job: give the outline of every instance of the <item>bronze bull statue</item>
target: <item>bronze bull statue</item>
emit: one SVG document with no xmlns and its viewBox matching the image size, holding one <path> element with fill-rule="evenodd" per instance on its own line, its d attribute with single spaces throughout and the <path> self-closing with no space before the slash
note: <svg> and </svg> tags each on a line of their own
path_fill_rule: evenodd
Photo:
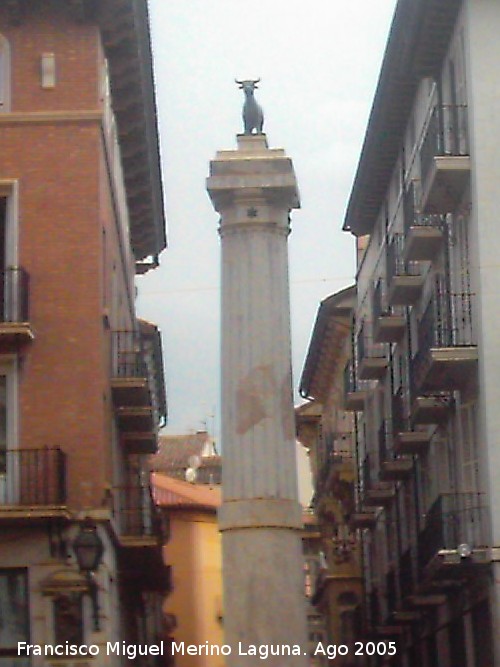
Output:
<svg viewBox="0 0 500 667">
<path fill-rule="evenodd" d="M 254 96 L 254 91 L 258 86 L 256 85 L 260 82 L 260 78 L 256 80 L 234 80 L 244 92 L 245 98 L 242 115 L 244 124 L 244 135 L 250 135 L 254 133 L 261 134 L 263 131 L 263 124 L 264 120 L 262 108 L 257 103 Z"/>
</svg>

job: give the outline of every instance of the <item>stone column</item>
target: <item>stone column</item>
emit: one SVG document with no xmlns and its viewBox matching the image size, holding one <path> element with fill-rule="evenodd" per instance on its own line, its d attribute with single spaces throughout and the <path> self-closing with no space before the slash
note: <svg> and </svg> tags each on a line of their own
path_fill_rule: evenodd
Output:
<svg viewBox="0 0 500 667">
<path fill-rule="evenodd" d="M 300 533 L 302 522 L 297 490 L 295 440 L 291 369 L 290 318 L 287 243 L 290 210 L 301 206 L 292 162 L 281 149 L 268 149 L 266 135 L 238 135 L 238 150 L 218 152 L 210 167 L 207 189 L 215 209 L 220 213 L 220 232 L 222 248 L 222 412 L 223 502 L 219 517 L 223 548 L 224 618 L 226 641 L 233 648 L 228 667 L 262 665 L 261 656 L 251 654 L 251 645 L 262 646 L 262 651 L 279 649 L 280 655 L 268 655 L 267 667 L 308 664 L 302 551 Z"/>
</svg>

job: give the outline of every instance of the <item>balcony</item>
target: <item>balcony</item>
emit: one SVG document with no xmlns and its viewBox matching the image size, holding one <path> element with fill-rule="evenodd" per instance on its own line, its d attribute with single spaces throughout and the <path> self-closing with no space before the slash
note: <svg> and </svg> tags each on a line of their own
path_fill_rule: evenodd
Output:
<svg viewBox="0 0 500 667">
<path fill-rule="evenodd" d="M 67 512 L 66 503 L 66 455 L 61 449 L 57 448 L 5 450 L 0 454 L 0 520 L 26 520 L 47 519 L 66 516 Z"/>
<path fill-rule="evenodd" d="M 363 501 L 365 506 L 370 507 L 386 507 L 391 505 L 395 497 L 395 487 L 393 483 L 389 482 L 372 482 L 364 491 Z"/>
<path fill-rule="evenodd" d="M 373 338 L 375 343 L 397 343 L 403 336 L 406 329 L 406 318 L 404 313 L 395 311 L 393 307 L 383 308 L 382 281 L 379 281 L 375 288 L 373 298 L 373 310 L 374 334 Z"/>
<path fill-rule="evenodd" d="M 395 487 L 393 483 L 389 482 L 384 482 L 374 481 L 374 474 L 369 453 L 364 459 L 361 470 L 362 492 L 362 496 L 363 506 L 368 508 L 379 507 L 386 507 L 391 505 L 395 497 Z"/>
<path fill-rule="evenodd" d="M 378 512 L 376 509 L 368 508 L 362 508 L 357 510 L 351 514 L 349 524 L 353 530 L 358 529 L 371 529 L 375 527 L 378 520 Z"/>
<path fill-rule="evenodd" d="M 171 570 L 163 561 L 163 545 L 166 541 L 159 509 L 155 505 L 151 495 L 151 490 L 149 486 L 129 485 L 114 488 L 114 515 L 117 527 L 119 544 L 118 559 L 120 576 L 130 582 L 140 589 L 159 592 L 164 594 L 171 590 Z"/>
<path fill-rule="evenodd" d="M 418 325 L 418 351 L 411 363 L 412 380 L 417 391 L 437 391 L 461 389 L 477 376 L 478 354 L 473 324 L 473 296 L 469 293 L 449 293 L 436 282 L 436 287 Z"/>
<path fill-rule="evenodd" d="M 437 497 L 427 514 L 424 528 L 419 536 L 418 563 L 421 574 L 431 578 L 445 577 L 450 579 L 463 577 L 469 575 L 474 576 L 477 568 L 490 564 L 490 551 L 487 537 L 488 533 L 487 524 L 488 520 L 484 493 L 446 493 Z"/>
<path fill-rule="evenodd" d="M 419 262 L 409 261 L 405 258 L 404 249 L 404 236 L 400 234 L 395 234 L 392 239 L 387 248 L 387 268 L 388 290 L 388 302 L 389 306 L 411 306 L 417 303 L 421 296 L 425 280 L 422 264 Z"/>
<path fill-rule="evenodd" d="M 128 407 L 149 406 L 151 402 L 147 370 L 141 336 L 138 331 L 113 331 L 112 336 L 112 358 L 113 362 L 111 383 L 115 404 L 120 407 Z"/>
<path fill-rule="evenodd" d="M 422 210 L 427 213 L 436 214 L 453 213 L 459 205 L 470 177 L 470 165 L 468 131 L 468 108 L 464 105 L 441 105 L 435 107 L 432 111 L 421 150 L 422 198 Z"/>
<path fill-rule="evenodd" d="M 449 419 L 451 413 L 454 408 L 454 401 L 453 396 L 448 392 L 420 395 L 416 397 L 412 405 L 411 418 L 412 424 L 417 430 L 419 426 L 435 426 L 443 424 Z"/>
<path fill-rule="evenodd" d="M 324 457 L 317 473 L 314 485 L 315 489 L 314 499 L 317 504 L 316 509 L 318 513 L 322 512 L 329 513 L 331 507 L 337 507 L 339 500 L 337 494 L 342 495 L 342 491 L 345 483 L 353 484 L 354 474 L 354 461 L 352 451 L 340 448 L 346 444 L 344 434 L 335 434 L 331 433 L 326 435 L 325 439 L 326 449 Z M 351 438 L 352 434 L 346 434 Z"/>
<path fill-rule="evenodd" d="M 404 262 L 425 261 L 433 261 L 443 244 L 446 220 L 445 216 L 441 215 L 424 214 L 417 208 L 415 188 L 413 182 L 404 194 L 403 203 L 404 229 Z"/>
<path fill-rule="evenodd" d="M 405 430 L 395 431 L 393 434 L 394 452 L 398 455 L 404 456 L 421 455 L 425 453 L 428 449 L 432 438 L 432 430 L 428 429 L 418 430 L 413 430 L 405 429 Z"/>
<path fill-rule="evenodd" d="M 123 444 L 129 453 L 155 453 L 157 446 L 157 435 L 158 427 L 166 415 L 165 391 L 163 381 L 163 368 L 161 356 L 161 345 L 159 351 L 154 348 L 154 336 L 152 342 L 140 326 L 142 331 L 112 331 L 112 369 L 111 386 L 116 416 Z"/>
<path fill-rule="evenodd" d="M 0 273 L 0 345 L 8 349 L 30 341 L 35 337 L 30 321 L 29 306 L 29 275 L 22 267 L 9 267 Z"/>
<path fill-rule="evenodd" d="M 363 411 L 365 407 L 365 401 L 368 395 L 369 388 L 367 382 L 360 382 L 357 377 L 355 366 L 351 359 L 346 365 L 344 369 L 344 407 L 346 411 Z"/>
<path fill-rule="evenodd" d="M 161 519 L 159 515 L 159 511 L 154 503 L 149 485 L 127 485 L 114 488 L 114 512 L 122 545 L 127 546 L 144 546 L 148 544 L 155 545 L 161 541 Z"/>
<path fill-rule="evenodd" d="M 393 448 L 396 455 L 420 455 L 425 453 L 428 449 L 433 435 L 434 429 L 425 426 L 414 428 L 410 428 L 410 421 L 408 413 L 405 408 L 404 393 L 401 387 L 392 397 L 392 428 Z"/>
<path fill-rule="evenodd" d="M 387 350 L 385 344 L 376 344 L 371 337 L 366 334 L 364 324 L 360 330 L 357 340 L 357 359 L 358 377 L 362 380 L 381 380 L 385 375 L 388 367 Z"/>
<path fill-rule="evenodd" d="M 392 431 L 390 427 L 390 422 L 383 421 L 378 432 L 378 443 L 380 467 L 380 475 L 382 480 L 394 482 L 404 480 L 412 474 L 414 463 L 413 457 L 409 456 L 401 456 L 396 453 L 391 445 Z"/>
</svg>

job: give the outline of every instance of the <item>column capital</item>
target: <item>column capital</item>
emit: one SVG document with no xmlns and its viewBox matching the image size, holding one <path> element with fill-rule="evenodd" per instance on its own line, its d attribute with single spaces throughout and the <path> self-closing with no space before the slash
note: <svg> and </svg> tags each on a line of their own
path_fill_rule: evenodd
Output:
<svg viewBox="0 0 500 667">
<path fill-rule="evenodd" d="M 268 149 L 266 135 L 238 135 L 238 149 L 218 151 L 215 157 L 210 163 L 210 174 L 206 181 L 207 190 L 216 211 L 221 213 L 243 201 L 259 201 L 278 206 L 288 210 L 300 207 L 300 196 L 292 162 L 283 149 Z"/>
</svg>

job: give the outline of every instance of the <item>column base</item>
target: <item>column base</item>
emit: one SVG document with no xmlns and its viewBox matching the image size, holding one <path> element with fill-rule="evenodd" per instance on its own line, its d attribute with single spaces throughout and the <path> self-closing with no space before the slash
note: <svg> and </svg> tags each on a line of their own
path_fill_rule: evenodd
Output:
<svg viewBox="0 0 500 667">
<path fill-rule="evenodd" d="M 219 527 L 220 532 L 235 530 L 262 528 L 277 528 L 299 530 L 303 529 L 301 505 L 295 500 L 268 498 L 258 498 L 254 499 L 248 499 L 224 501 L 218 513 Z"/>
</svg>

